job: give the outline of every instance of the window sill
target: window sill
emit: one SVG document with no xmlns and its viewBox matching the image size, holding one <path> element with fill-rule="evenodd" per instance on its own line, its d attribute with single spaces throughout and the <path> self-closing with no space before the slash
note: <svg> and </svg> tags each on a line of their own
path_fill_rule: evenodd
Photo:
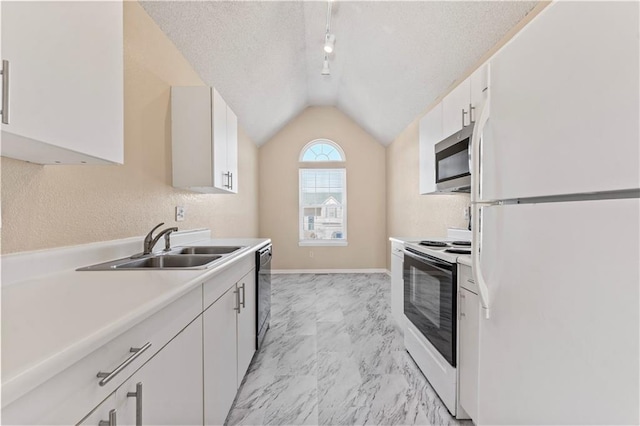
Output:
<svg viewBox="0 0 640 426">
<path fill-rule="evenodd" d="M 345 240 L 305 240 L 303 241 L 299 241 L 298 246 L 327 246 L 331 247 L 340 246 L 348 246 L 348 242 Z"/>
</svg>

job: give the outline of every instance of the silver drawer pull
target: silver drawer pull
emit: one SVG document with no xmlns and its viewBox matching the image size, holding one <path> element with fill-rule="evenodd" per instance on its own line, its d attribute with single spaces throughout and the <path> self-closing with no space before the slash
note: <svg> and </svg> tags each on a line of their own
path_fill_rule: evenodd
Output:
<svg viewBox="0 0 640 426">
<path fill-rule="evenodd" d="M 108 383 L 124 369 L 151 346 L 151 342 L 147 342 L 145 345 L 140 348 L 129 348 L 132 355 L 128 358 L 111 372 L 99 372 L 97 375 L 98 378 L 102 378 L 99 383 L 100 386 L 104 386 Z"/>
<path fill-rule="evenodd" d="M 99 426 L 117 426 L 117 418 L 116 420 L 117 413 L 117 409 L 113 409 L 109 411 L 109 420 L 107 421 L 103 420 L 99 421 Z"/>
<path fill-rule="evenodd" d="M 233 293 L 236 295 L 236 305 L 233 309 L 240 313 L 241 309 L 240 295 L 240 291 L 239 289 L 235 289 Z"/>
<path fill-rule="evenodd" d="M 0 113 L 2 116 L 2 124 L 9 124 L 9 60 L 2 60 L 2 70 L 0 70 L 0 74 L 2 75 L 2 99 Z"/>
<path fill-rule="evenodd" d="M 143 384 L 144 383 L 140 382 L 136 384 L 136 392 L 128 392 L 126 397 L 132 397 L 136 399 L 136 426 L 142 426 L 142 392 Z"/>
</svg>

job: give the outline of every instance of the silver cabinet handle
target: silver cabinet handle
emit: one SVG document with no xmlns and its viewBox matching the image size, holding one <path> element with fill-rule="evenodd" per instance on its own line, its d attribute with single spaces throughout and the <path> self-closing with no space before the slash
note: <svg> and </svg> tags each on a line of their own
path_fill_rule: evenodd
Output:
<svg viewBox="0 0 640 426">
<path fill-rule="evenodd" d="M 113 409 L 109 411 L 109 420 L 107 421 L 103 420 L 99 421 L 99 426 L 117 426 L 117 418 L 116 420 L 117 414 L 117 409 Z"/>
<path fill-rule="evenodd" d="M 142 382 L 136 383 L 136 392 L 127 392 L 127 397 L 132 397 L 136 399 L 136 426 L 142 426 L 142 389 L 143 385 Z"/>
<path fill-rule="evenodd" d="M 462 112 L 462 117 L 461 115 L 462 121 L 462 128 L 466 127 L 465 122 L 465 117 L 467 113 L 463 107 Z"/>
<path fill-rule="evenodd" d="M 130 348 L 131 356 L 129 357 L 111 372 L 99 372 L 97 375 L 98 378 L 102 378 L 99 383 L 100 386 L 104 386 L 109 382 L 130 364 L 138 357 L 150 347 L 151 347 L 151 343 L 147 342 L 143 347 L 139 348 Z"/>
<path fill-rule="evenodd" d="M 242 308 L 245 308 L 245 301 L 246 297 L 245 290 L 245 284 L 243 283 L 240 288 L 241 290 L 242 295 L 241 304 Z"/>
<path fill-rule="evenodd" d="M 235 309 L 239 314 L 240 312 L 240 298 L 239 293 L 240 295 L 239 289 L 235 289 L 234 292 L 236 296 L 236 307 L 234 307 L 234 311 Z"/>
<path fill-rule="evenodd" d="M 9 124 L 9 60 L 2 60 L 2 70 L 0 70 L 0 74 L 2 75 L 2 103 L 0 113 L 2 116 L 2 124 Z"/>
<path fill-rule="evenodd" d="M 470 102 L 469 107 L 470 124 L 476 123 L 475 122 L 475 120 L 473 118 L 473 112 L 475 109 L 475 108 Z"/>
<path fill-rule="evenodd" d="M 231 172 L 229 172 L 230 178 L 230 189 L 234 190 L 233 189 L 233 173 Z"/>
</svg>

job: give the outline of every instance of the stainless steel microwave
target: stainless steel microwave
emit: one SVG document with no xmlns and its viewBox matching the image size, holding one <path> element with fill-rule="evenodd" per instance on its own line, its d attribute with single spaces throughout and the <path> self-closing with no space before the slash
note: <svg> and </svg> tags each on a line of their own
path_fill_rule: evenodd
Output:
<svg viewBox="0 0 640 426">
<path fill-rule="evenodd" d="M 469 192 L 471 184 L 471 175 L 470 171 L 471 157 L 471 140 L 473 132 L 474 124 L 472 123 L 435 145 L 435 180 L 437 192 Z"/>
</svg>

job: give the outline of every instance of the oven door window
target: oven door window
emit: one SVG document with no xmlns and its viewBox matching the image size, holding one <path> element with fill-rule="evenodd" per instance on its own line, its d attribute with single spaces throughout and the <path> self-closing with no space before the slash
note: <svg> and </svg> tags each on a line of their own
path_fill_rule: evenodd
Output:
<svg viewBox="0 0 640 426">
<path fill-rule="evenodd" d="M 407 317 L 451 365 L 455 367 L 455 333 L 456 301 L 454 296 L 455 280 L 455 266 L 448 268 L 440 267 L 434 263 L 418 260 L 410 256 L 405 256 L 404 265 L 404 283 L 405 287 L 404 312 Z"/>
</svg>

